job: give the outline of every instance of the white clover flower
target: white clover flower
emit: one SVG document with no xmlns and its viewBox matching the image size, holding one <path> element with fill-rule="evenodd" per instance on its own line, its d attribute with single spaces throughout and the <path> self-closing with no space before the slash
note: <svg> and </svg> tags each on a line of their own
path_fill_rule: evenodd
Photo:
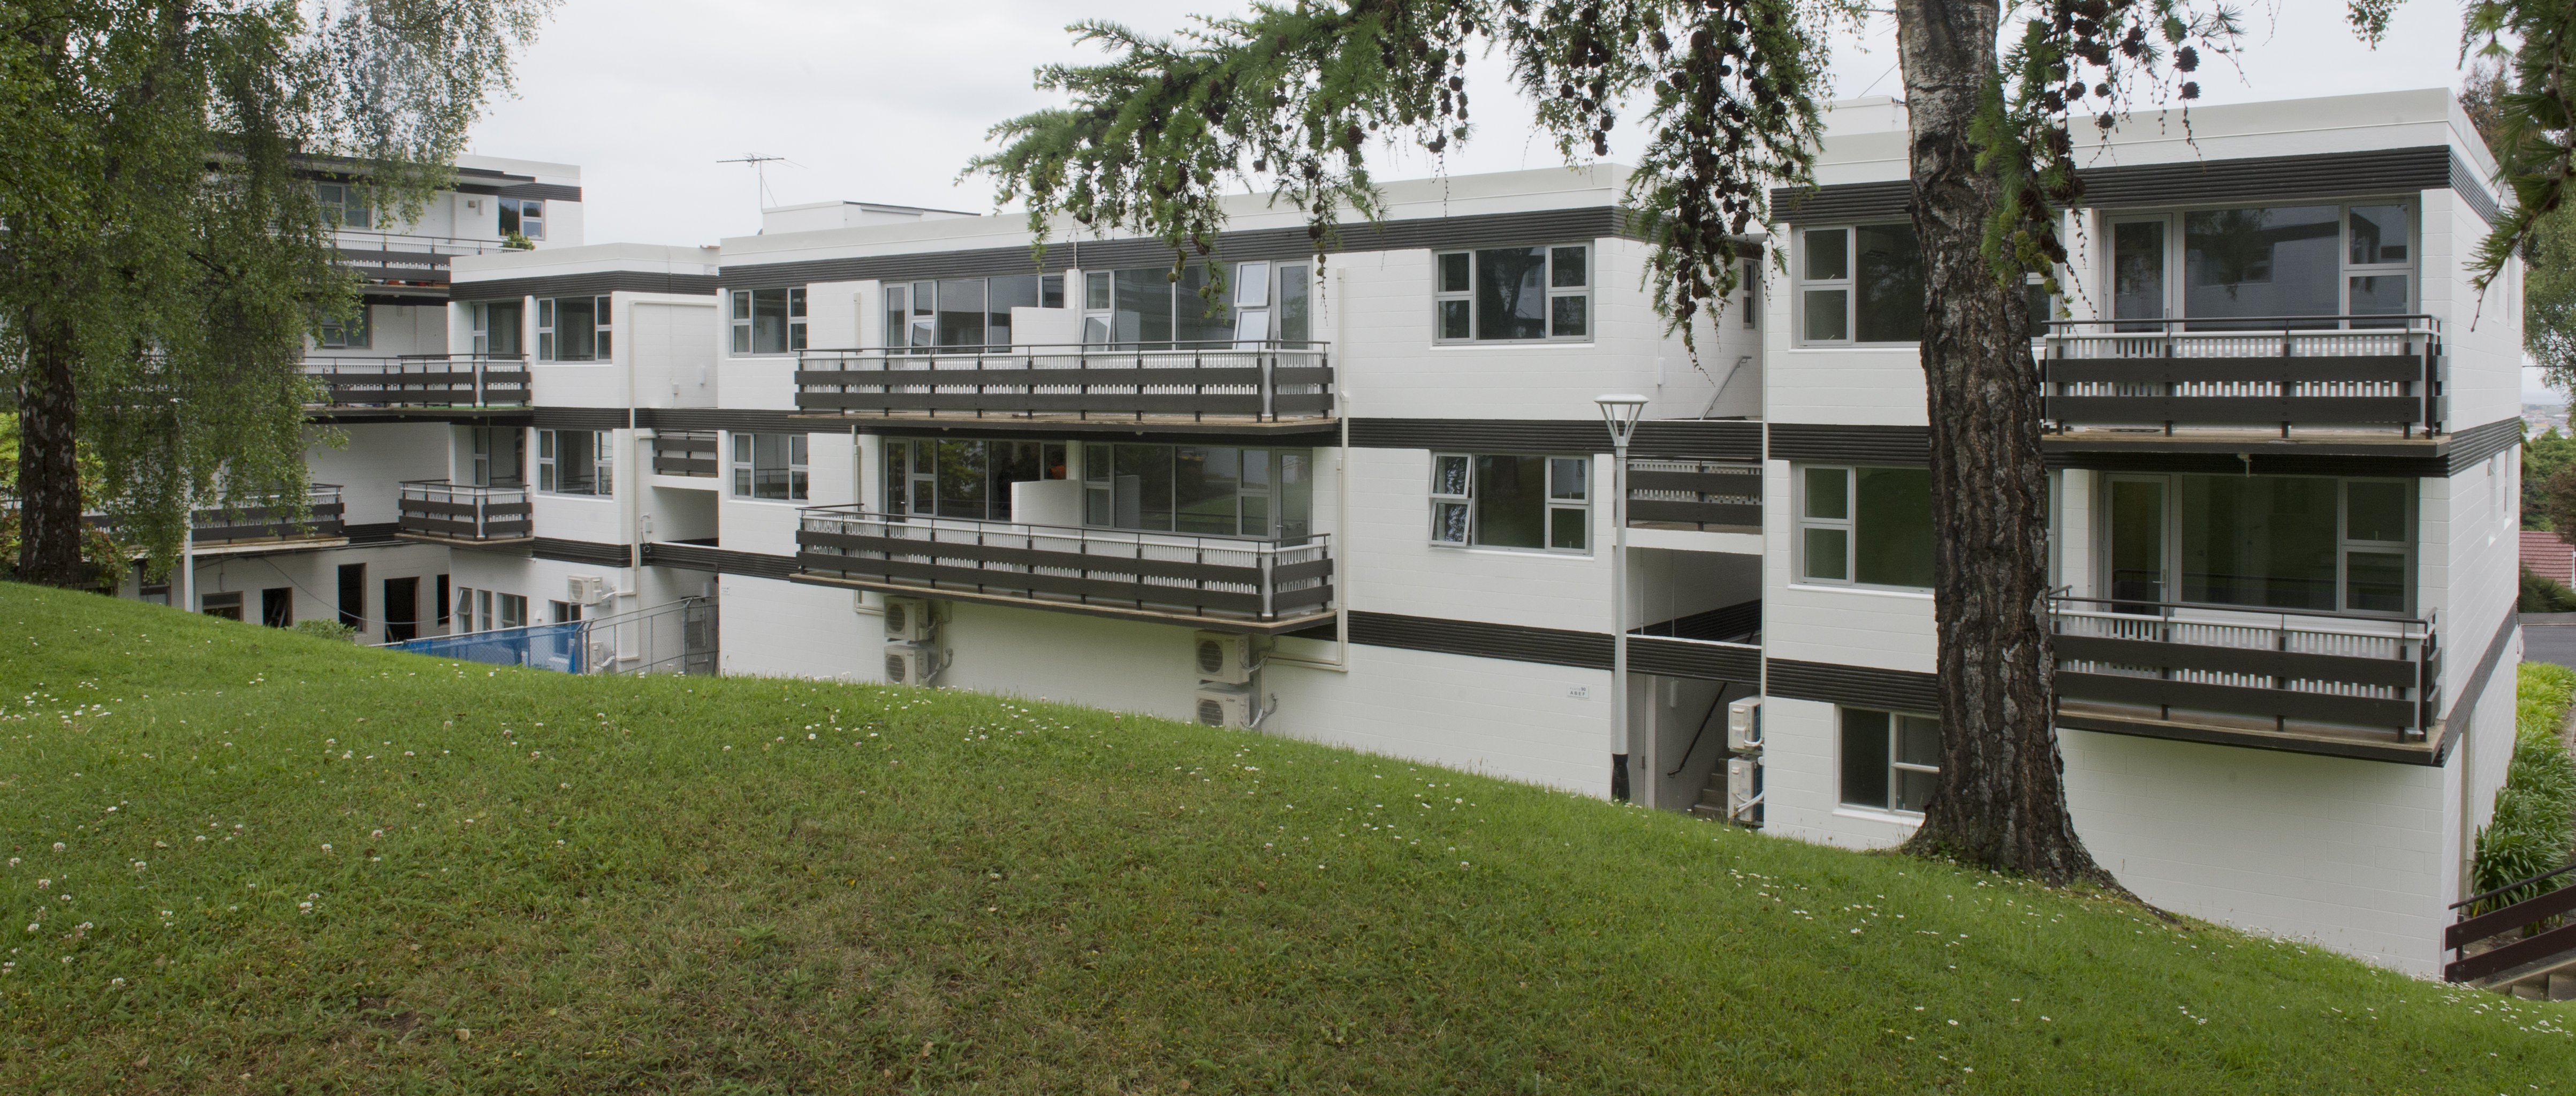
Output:
<svg viewBox="0 0 2576 1096">
<path fill-rule="evenodd" d="M 37 888 L 40 890 L 50 889 L 52 884 L 52 880 L 48 878 L 40 878 L 37 882 Z"/>
<path fill-rule="evenodd" d="M 385 836 L 385 832 L 381 828 L 371 831 L 370 838 L 380 839 Z"/>
<path fill-rule="evenodd" d="M 67 845 L 63 842 L 58 841 L 52 844 L 52 850 L 57 853 L 61 853 L 67 851 Z"/>
<path fill-rule="evenodd" d="M 327 853 L 333 851 L 333 846 L 328 843 L 324 843 L 320 846 L 321 850 Z"/>
</svg>

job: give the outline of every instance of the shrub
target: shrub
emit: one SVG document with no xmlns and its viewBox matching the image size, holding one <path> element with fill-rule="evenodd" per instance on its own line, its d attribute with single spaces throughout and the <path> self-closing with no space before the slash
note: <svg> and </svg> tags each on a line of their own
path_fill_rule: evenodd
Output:
<svg viewBox="0 0 2576 1096">
<path fill-rule="evenodd" d="M 2562 733 L 2572 697 L 2576 699 L 2576 670 L 2547 663 L 2523 663 L 2518 672 L 2515 744 L 2505 781 L 2496 796 L 2492 821 L 2476 835 L 2472 886 L 2477 893 L 2494 890 L 2567 864 L 2576 849 L 2576 755 L 2570 755 Z M 2564 877 L 2488 900 L 2481 909 L 2494 909 L 2544 893 L 2568 882 Z"/>
<path fill-rule="evenodd" d="M 2521 589 L 2516 610 L 2528 613 L 2553 613 L 2576 612 L 2576 591 L 2552 579 L 2525 568 L 2521 570 Z"/>
<path fill-rule="evenodd" d="M 355 642 L 356 629 L 348 625 L 329 619 L 309 619 L 296 622 L 293 626 L 293 630 L 318 637 L 346 642 Z"/>
</svg>

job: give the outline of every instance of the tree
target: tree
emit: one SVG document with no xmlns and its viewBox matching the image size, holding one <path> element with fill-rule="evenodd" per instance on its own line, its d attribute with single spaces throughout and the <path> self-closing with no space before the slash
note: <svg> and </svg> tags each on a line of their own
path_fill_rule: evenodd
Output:
<svg viewBox="0 0 2576 1096">
<path fill-rule="evenodd" d="M 2546 487 L 2557 473 L 2576 461 L 2576 438 L 2560 434 L 2552 427 L 2524 441 L 2521 477 L 2523 528 L 2533 530 L 2567 528 L 2555 524 L 2544 495 Z"/>
<path fill-rule="evenodd" d="M 1700 312 L 1722 307 L 1734 284 L 1739 238 L 1772 225 L 1768 186 L 1810 186 L 1829 30 L 1866 12 L 1858 0 L 1351 0 L 1344 4 L 1256 5 L 1246 17 L 1201 19 L 1176 40 L 1149 38 L 1112 23 L 1080 22 L 1072 32 L 1114 52 L 1104 64 L 1042 68 L 1038 84 L 1069 94 L 1069 105 L 1002 122 L 991 134 L 1003 147 L 972 165 L 998 180 L 1001 200 L 1023 199 L 1041 247 L 1058 220 L 1154 235 L 1174 248 L 1176 266 L 1216 249 L 1220 186 L 1239 181 L 1302 210 L 1321 258 L 1340 214 L 1380 215 L 1362 154 L 1378 132 L 1437 153 L 1470 135 L 1464 74 L 1470 44 L 1502 49 L 1562 155 L 1607 155 L 1607 134 L 1635 102 L 1650 134 L 1626 195 L 1654 251 L 1649 274 L 1660 311 L 1688 343 Z M 2000 0 L 1895 0 L 1909 121 L 1914 224 L 1925 255 L 1927 294 L 1922 349 L 1930 406 L 1943 759 L 1941 782 L 1911 848 L 2053 881 L 2110 881 L 2072 830 L 2055 742 L 2047 579 L 2047 490 L 2022 282 L 2065 261 L 2060 212 L 2082 199 L 2069 120 L 2087 111 L 2107 130 L 2134 103 L 2196 99 L 2199 58 L 2231 52 L 2240 32 L 2232 12 L 2215 0 L 2051 0 L 2032 6 L 2008 41 Z M 2394 0 L 2351 0 L 2355 30 L 2374 41 Z"/>
<path fill-rule="evenodd" d="M 510 61 L 531 39 L 553 0 L 16 0 L 0 8 L 0 360 L 20 415 L 18 578 L 59 585 L 82 585 L 84 510 L 99 509 L 166 567 L 197 505 L 247 506 L 273 493 L 301 501 L 306 483 L 303 341 L 324 320 L 358 308 L 355 280 L 335 266 L 331 220 L 316 200 L 315 173 L 335 172 L 372 186 L 374 203 L 399 218 L 415 217 L 440 182 L 487 95 L 508 87 Z M 102 497 L 84 498 L 78 467 L 94 459 Z"/>
<path fill-rule="evenodd" d="M 2525 351 L 2544 374 L 2545 382 L 2563 392 L 2576 386 L 2576 211 L 2561 207 L 2535 219 L 2519 255 L 2523 263 L 2523 323 Z M 2512 92 L 2510 71 L 2502 56 L 2487 53 L 2479 58 L 2464 81 L 2458 100 L 2493 154 L 2502 159 L 2507 96 Z M 2538 482 L 2547 478 L 2525 466 L 2526 499 L 2535 494 Z M 2526 518 L 2533 512 L 2527 502 Z"/>
</svg>

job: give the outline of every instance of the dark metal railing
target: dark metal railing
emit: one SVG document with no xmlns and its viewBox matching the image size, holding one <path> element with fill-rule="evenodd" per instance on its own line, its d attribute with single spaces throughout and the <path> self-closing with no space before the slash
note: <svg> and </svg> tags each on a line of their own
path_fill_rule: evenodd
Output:
<svg viewBox="0 0 2576 1096">
<path fill-rule="evenodd" d="M 1628 462 L 1626 511 L 1628 524 L 1688 524 L 1704 530 L 1711 526 L 1759 529 L 1762 523 L 1763 471 L 1760 463 L 1633 457 Z"/>
<path fill-rule="evenodd" d="M 1008 595 L 1040 603 L 1108 607 L 1267 622 L 1319 615 L 1331 606 L 1333 565 L 1328 536 L 1315 535 L 1279 541 L 875 513 L 852 506 L 805 508 L 798 527 L 799 568 L 810 575 L 916 589 L 932 597 L 940 590 Z"/>
<path fill-rule="evenodd" d="M 444 540 L 481 542 L 526 539 L 534 536 L 528 488 L 522 485 L 492 486 L 462 485 L 443 480 L 402 481 L 398 523 L 401 533 Z"/>
<path fill-rule="evenodd" d="M 2275 730 L 2287 730 L 2289 721 L 2391 730 L 2403 741 L 2422 741 L 2438 719 L 2439 650 L 2435 627 L 2428 620 L 2355 617 L 2321 613 L 2062 596 L 2051 598 L 2059 700 L 2154 708 L 2159 720 L 2188 719 L 2190 713 L 2271 719 Z"/>
<path fill-rule="evenodd" d="M 192 542 L 201 547 L 217 547 L 248 542 L 338 538 L 346 535 L 342 489 L 339 485 L 309 484 L 305 517 L 298 519 L 294 508 L 273 495 L 268 501 L 229 512 L 221 509 L 201 509 L 193 515 Z"/>
<path fill-rule="evenodd" d="M 828 350 L 802 351 L 795 377 L 798 409 L 887 417 L 1068 417 L 1078 419 L 1210 418 L 1273 421 L 1330 417 L 1334 413 L 1333 376 L 1325 343 L 1231 342 Z"/>
<path fill-rule="evenodd" d="M 2147 425 L 2172 431 L 2176 425 L 2278 426 L 2285 436 L 2292 425 L 2395 425 L 2407 432 L 2440 433 L 2444 423 L 2443 377 L 2445 360 L 2438 317 L 2413 315 L 2272 317 L 2236 319 L 2068 320 L 2048 322 L 2039 364 L 2047 419 L 2061 430 L 2078 425 Z"/>
<path fill-rule="evenodd" d="M 2576 912 L 2576 889 L 2557 881 L 2557 877 L 2576 870 L 2574 863 L 2453 903 L 2450 908 L 2461 912 L 2458 920 L 2446 929 L 2442 947 L 2455 955 L 2444 967 L 2444 980 L 2452 982 L 2472 981 L 2576 951 L 2576 923 L 2547 924 Z M 2534 895 L 2482 913 L 2477 911 L 2498 900 L 2533 891 Z M 2515 938 L 2470 955 L 2468 947 L 2509 935 Z"/>
<path fill-rule="evenodd" d="M 699 477 L 713 477 L 719 474 L 720 453 L 718 433 L 713 431 L 657 431 L 653 441 L 653 471 L 660 475 Z"/>
<path fill-rule="evenodd" d="M 321 387 L 319 407 L 338 410 L 395 409 L 519 408 L 530 407 L 530 371 L 525 357 L 456 354 L 383 357 L 307 357 L 304 370 Z"/>
</svg>

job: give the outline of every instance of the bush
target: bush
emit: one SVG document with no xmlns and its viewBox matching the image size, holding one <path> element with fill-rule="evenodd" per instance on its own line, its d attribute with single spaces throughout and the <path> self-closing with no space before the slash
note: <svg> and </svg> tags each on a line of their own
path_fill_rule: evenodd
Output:
<svg viewBox="0 0 2576 1096">
<path fill-rule="evenodd" d="M 346 642 L 354 642 L 358 630 L 350 626 L 331 619 L 309 619 L 296 622 L 293 626 L 293 630 L 318 637 Z"/>
<path fill-rule="evenodd" d="M 2505 782 L 2496 795 L 2492 821 L 2476 835 L 2472 888 L 2478 893 L 2494 890 L 2567 864 L 2576 849 L 2576 755 L 2570 755 L 2562 731 L 2571 700 L 2576 698 L 2576 670 L 2547 663 L 2523 663 L 2517 679 L 2516 739 Z M 2484 902 L 2481 909 L 2494 909 L 2544 893 L 2568 882 L 2564 877 Z"/>
<path fill-rule="evenodd" d="M 2576 612 L 2576 591 L 2552 579 L 2525 568 L 2521 570 L 2521 588 L 2517 607 L 2518 611 L 2528 613 L 2553 613 Z"/>
</svg>

